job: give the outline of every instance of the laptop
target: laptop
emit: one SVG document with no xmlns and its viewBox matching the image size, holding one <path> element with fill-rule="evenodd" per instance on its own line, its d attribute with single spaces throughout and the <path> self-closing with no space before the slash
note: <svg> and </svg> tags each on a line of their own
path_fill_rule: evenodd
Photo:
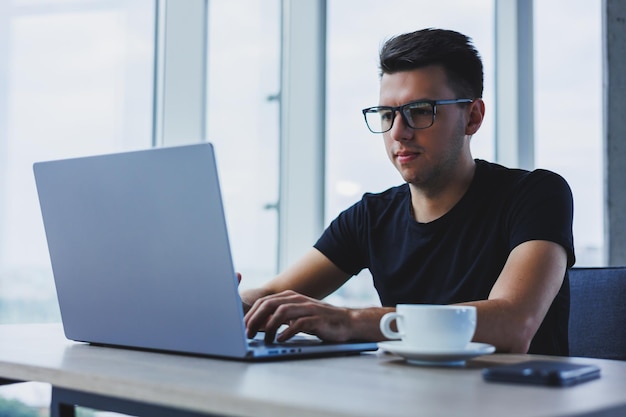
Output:
<svg viewBox="0 0 626 417">
<path fill-rule="evenodd" d="M 298 338 L 286 343 L 265 344 L 261 339 L 247 340 L 236 274 L 233 266 L 213 146 L 209 142 L 195 145 L 169 147 L 35 163 L 33 167 L 64 331 L 67 339 L 102 345 L 249 360 L 291 357 L 351 354 L 378 349 L 374 342 L 328 343 L 312 337 Z"/>
</svg>

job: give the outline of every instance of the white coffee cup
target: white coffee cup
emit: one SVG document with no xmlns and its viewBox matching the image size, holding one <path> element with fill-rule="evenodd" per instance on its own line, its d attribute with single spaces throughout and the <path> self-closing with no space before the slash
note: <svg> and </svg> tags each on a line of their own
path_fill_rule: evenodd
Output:
<svg viewBox="0 0 626 417">
<path fill-rule="evenodd" d="M 395 312 L 386 313 L 380 320 L 380 330 L 387 339 L 400 339 L 408 347 L 423 350 L 456 350 L 465 348 L 472 339 L 476 328 L 476 308 L 472 306 L 409 304 L 398 304 Z M 399 331 L 392 330 L 390 326 L 394 320 Z"/>
</svg>

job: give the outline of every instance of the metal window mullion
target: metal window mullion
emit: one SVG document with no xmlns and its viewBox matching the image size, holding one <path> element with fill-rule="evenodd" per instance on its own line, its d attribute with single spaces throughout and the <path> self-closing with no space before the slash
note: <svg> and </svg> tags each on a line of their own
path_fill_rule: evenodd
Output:
<svg viewBox="0 0 626 417">
<path fill-rule="evenodd" d="M 503 165 L 528 169 L 534 169 L 534 108 L 533 17 L 533 0 L 496 0 L 495 4 L 496 86 L 496 109 L 495 113 L 496 143 L 496 160 Z"/>
<path fill-rule="evenodd" d="M 280 148 L 279 224 L 278 265 L 279 271 L 296 261 L 314 244 L 323 228 L 324 204 L 325 136 L 326 0 L 305 1 L 295 0 L 282 0 L 281 73 Z"/>
<path fill-rule="evenodd" d="M 612 266 L 626 265 L 626 230 L 623 226 L 626 222 L 626 180 L 624 174 L 626 170 L 626 120 L 623 115 L 626 107 L 626 73 L 624 69 L 626 62 L 624 52 L 626 48 L 626 34 L 624 30 L 624 23 L 626 19 L 626 3 L 621 0 L 603 0 L 602 5 L 603 45 L 603 129 L 604 155 L 604 178 L 605 194 L 604 199 L 605 221 L 605 260 L 607 265 Z"/>
<path fill-rule="evenodd" d="M 204 141 L 206 136 L 205 115 L 206 102 L 208 10 L 208 0 L 154 0 L 157 10 L 155 38 L 155 89 L 153 139 L 153 146 L 169 146 Z"/>
</svg>

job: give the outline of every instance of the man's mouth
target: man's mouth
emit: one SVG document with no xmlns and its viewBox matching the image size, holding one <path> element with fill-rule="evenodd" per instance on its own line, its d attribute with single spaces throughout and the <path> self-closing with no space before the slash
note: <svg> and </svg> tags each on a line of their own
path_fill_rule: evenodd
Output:
<svg viewBox="0 0 626 417">
<path fill-rule="evenodd" d="M 396 159 L 400 164 L 404 164 L 409 162 L 417 158 L 420 154 L 420 152 L 401 151 L 396 153 Z"/>
</svg>

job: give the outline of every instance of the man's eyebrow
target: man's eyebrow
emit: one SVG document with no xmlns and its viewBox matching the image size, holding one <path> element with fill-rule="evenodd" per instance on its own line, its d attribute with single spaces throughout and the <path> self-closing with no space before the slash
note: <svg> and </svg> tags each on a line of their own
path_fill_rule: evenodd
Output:
<svg viewBox="0 0 626 417">
<path fill-rule="evenodd" d="M 418 98 L 416 99 L 412 99 L 408 101 L 406 101 L 396 106 L 388 104 L 379 104 L 375 107 L 399 107 L 410 103 L 423 102 L 430 102 L 435 101 L 435 100 L 428 98 Z"/>
</svg>

